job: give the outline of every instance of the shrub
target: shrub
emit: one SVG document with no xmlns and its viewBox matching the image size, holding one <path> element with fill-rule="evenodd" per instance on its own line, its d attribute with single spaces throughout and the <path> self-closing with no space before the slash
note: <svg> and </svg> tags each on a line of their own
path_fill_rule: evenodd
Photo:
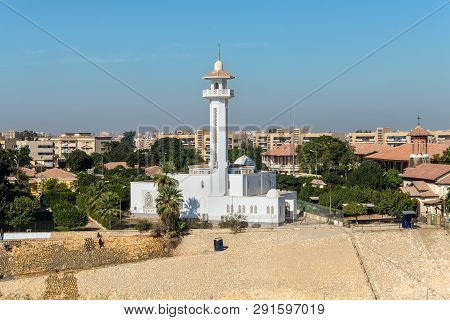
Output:
<svg viewBox="0 0 450 320">
<path fill-rule="evenodd" d="M 6 215 L 6 219 L 9 225 L 15 228 L 28 224 L 34 220 L 38 207 L 35 200 L 28 197 L 21 196 L 16 198 L 7 206 Z"/>
<path fill-rule="evenodd" d="M 357 218 L 361 215 L 367 214 L 367 208 L 361 204 L 353 202 L 352 202 L 344 206 L 343 210 L 345 214 L 351 216 L 355 216 L 356 220 L 356 222 L 358 222 Z"/>
<path fill-rule="evenodd" d="M 189 219 L 187 221 L 189 229 L 211 229 L 213 224 L 207 221 L 196 219 Z"/>
<path fill-rule="evenodd" d="M 139 220 L 136 225 L 136 229 L 140 232 L 144 232 L 150 230 L 152 227 L 152 223 L 150 221 L 146 220 Z"/>
<path fill-rule="evenodd" d="M 83 211 L 79 209 L 69 202 L 65 201 L 61 201 L 59 202 L 54 202 L 51 208 L 54 220 L 57 225 L 71 229 L 78 227 L 83 227 L 87 224 L 88 220 L 87 214 Z"/>
<path fill-rule="evenodd" d="M 47 207 L 51 207 L 56 203 L 63 201 L 71 203 L 72 205 L 75 204 L 76 200 L 76 194 L 73 192 L 67 189 L 63 189 L 59 190 L 50 190 L 45 193 L 42 194 L 41 198 L 41 202 L 43 206 Z"/>
<path fill-rule="evenodd" d="M 222 228 L 230 228 L 231 232 L 235 234 L 235 233 L 239 233 L 244 231 L 245 228 L 247 228 L 248 224 L 246 220 L 246 217 L 240 214 L 229 214 L 221 217 L 221 222 L 219 223 L 219 227 Z"/>
</svg>

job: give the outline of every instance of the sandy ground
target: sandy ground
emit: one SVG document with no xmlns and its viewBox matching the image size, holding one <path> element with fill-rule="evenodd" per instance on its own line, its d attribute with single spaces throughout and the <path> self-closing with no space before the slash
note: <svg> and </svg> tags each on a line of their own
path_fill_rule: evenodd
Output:
<svg viewBox="0 0 450 320">
<path fill-rule="evenodd" d="M 450 243 L 446 234 L 439 230 L 392 231 L 364 233 L 350 233 L 340 228 L 321 226 L 317 228 L 284 228 L 272 230 L 255 230 L 235 235 L 223 231 L 197 230 L 185 238 L 175 252 L 173 257 L 75 272 L 77 296 L 81 299 L 324 299 L 426 299 L 448 299 L 450 295 Z M 45 296 L 47 275 L 0 281 L 0 292 L 3 298 L 40 298 Z M 212 247 L 213 239 L 218 236 L 223 237 L 227 250 L 215 253 Z"/>
</svg>

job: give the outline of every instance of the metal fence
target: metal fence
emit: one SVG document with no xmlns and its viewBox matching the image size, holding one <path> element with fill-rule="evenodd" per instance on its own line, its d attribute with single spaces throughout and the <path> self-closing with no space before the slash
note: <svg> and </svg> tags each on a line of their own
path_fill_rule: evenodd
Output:
<svg viewBox="0 0 450 320">
<path fill-rule="evenodd" d="M 29 231 L 38 232 L 47 232 L 52 231 L 54 230 L 56 225 L 53 221 L 37 221 L 18 227 L 13 231 L 18 232 L 25 232 Z"/>
<path fill-rule="evenodd" d="M 298 205 L 298 208 L 302 214 L 303 213 L 313 214 L 329 220 L 336 220 L 342 222 L 344 221 L 344 216 L 343 211 L 335 208 L 332 208 L 313 203 L 301 200 L 297 201 Z"/>
</svg>

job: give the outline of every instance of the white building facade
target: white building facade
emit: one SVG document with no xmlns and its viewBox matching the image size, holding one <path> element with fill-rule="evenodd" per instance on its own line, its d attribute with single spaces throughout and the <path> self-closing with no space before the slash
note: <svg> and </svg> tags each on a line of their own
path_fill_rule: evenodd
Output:
<svg viewBox="0 0 450 320">
<path fill-rule="evenodd" d="M 227 88 L 227 81 L 234 78 L 231 74 L 224 70 L 220 55 L 214 66 L 214 70 L 202 78 L 210 81 L 210 87 L 203 91 L 203 97 L 210 101 L 210 154 L 208 166 L 190 166 L 188 174 L 175 174 L 171 176 L 179 182 L 178 187 L 184 197 L 181 212 L 182 217 L 203 219 L 215 223 L 220 222 L 222 217 L 231 214 L 240 214 L 245 216 L 249 225 L 272 226 L 277 226 L 293 220 L 296 213 L 297 201 L 296 192 L 276 190 L 276 174 L 272 172 L 255 172 L 255 162 L 246 156 L 240 158 L 230 165 L 228 161 L 228 101 L 234 97 L 234 90 Z M 152 182 L 131 182 L 131 213 L 137 215 L 156 215 L 156 199 L 158 195 L 157 186 Z"/>
</svg>

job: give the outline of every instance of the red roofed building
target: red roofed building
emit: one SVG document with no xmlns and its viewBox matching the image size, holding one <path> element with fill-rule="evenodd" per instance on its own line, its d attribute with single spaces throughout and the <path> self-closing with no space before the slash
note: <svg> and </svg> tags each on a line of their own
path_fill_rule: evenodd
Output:
<svg viewBox="0 0 450 320">
<path fill-rule="evenodd" d="M 296 162 L 294 165 L 295 159 L 295 148 L 293 144 L 289 143 L 285 143 L 279 147 L 269 151 L 262 153 L 262 161 L 267 167 L 270 171 L 274 171 L 278 172 L 282 174 L 293 174 L 299 171 L 299 166 Z"/>
<path fill-rule="evenodd" d="M 377 144 L 371 143 L 357 143 L 352 145 L 354 152 L 355 160 L 361 162 L 364 158 L 368 156 L 376 153 L 389 151 L 394 148 L 393 147 L 388 145 Z"/>
<path fill-rule="evenodd" d="M 108 170 L 112 170 L 119 167 L 124 167 L 122 168 L 128 169 L 129 167 L 126 162 L 109 162 L 104 164 L 104 168 L 106 168 Z"/>
<path fill-rule="evenodd" d="M 435 221 L 440 219 L 443 211 L 442 205 L 442 201 L 448 194 L 450 186 L 450 165 L 423 163 L 415 167 L 410 167 L 406 169 L 402 175 L 404 182 L 403 187 L 399 188 L 402 192 L 407 193 L 413 198 L 418 200 L 420 206 L 419 211 L 422 216 L 426 216 L 430 221 L 434 220 Z"/>
<path fill-rule="evenodd" d="M 392 148 L 393 149 L 378 152 L 367 156 L 365 158 L 379 162 L 381 166 L 388 170 L 394 168 L 401 172 L 409 167 L 414 167 L 424 163 L 428 163 L 433 156 L 442 155 L 444 151 L 448 149 L 450 145 L 445 143 L 429 143 L 431 134 L 419 125 L 408 134 L 411 138 L 411 143 Z"/>
</svg>

